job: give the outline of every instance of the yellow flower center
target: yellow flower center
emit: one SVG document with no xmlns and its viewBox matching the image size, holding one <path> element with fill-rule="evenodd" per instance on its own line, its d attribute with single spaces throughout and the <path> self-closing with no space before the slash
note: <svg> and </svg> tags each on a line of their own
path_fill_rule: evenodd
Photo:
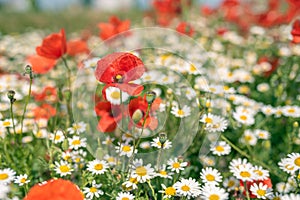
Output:
<svg viewBox="0 0 300 200">
<path fill-rule="evenodd" d="M 10 126 L 11 124 L 11 122 L 9 121 L 5 121 L 4 123 L 3 121 L 3 126 Z"/>
<path fill-rule="evenodd" d="M 60 171 L 64 173 L 65 173 L 70 171 L 70 169 L 67 165 L 63 165 L 59 167 Z"/>
<path fill-rule="evenodd" d="M 115 161 L 114 157 L 110 157 L 106 160 L 111 163 L 115 162 Z"/>
<path fill-rule="evenodd" d="M 182 190 L 186 192 L 189 191 L 190 191 L 190 187 L 186 185 L 185 185 L 181 187 Z"/>
<path fill-rule="evenodd" d="M 144 167 L 142 166 L 140 166 L 136 168 L 136 174 L 140 176 L 145 176 L 147 173 L 147 169 Z"/>
<path fill-rule="evenodd" d="M 295 111 L 295 109 L 291 108 L 287 110 L 289 114 L 290 113 L 294 113 Z"/>
<path fill-rule="evenodd" d="M 103 169 L 103 165 L 99 163 L 95 165 L 94 168 L 96 170 L 102 170 Z"/>
<path fill-rule="evenodd" d="M 185 114 L 183 110 L 179 109 L 177 112 L 177 114 L 182 116 L 183 115 Z"/>
<path fill-rule="evenodd" d="M 120 92 L 118 91 L 114 91 L 110 94 L 111 98 L 116 99 L 120 99 Z"/>
<path fill-rule="evenodd" d="M 299 157 L 295 159 L 294 164 L 298 166 L 299 168 L 300 166 L 300 157 Z"/>
<path fill-rule="evenodd" d="M 160 143 L 158 140 L 157 145 L 161 147 L 162 146 L 161 141 Z"/>
<path fill-rule="evenodd" d="M 260 176 L 263 176 L 263 172 L 259 170 L 254 170 L 255 173 Z"/>
<path fill-rule="evenodd" d="M 214 181 L 215 180 L 215 176 L 211 175 L 212 174 L 208 174 L 207 176 L 206 174 L 206 179 L 209 181 Z"/>
<path fill-rule="evenodd" d="M 8 174 L 4 173 L 1 173 L 0 176 L 0 180 L 4 180 L 8 179 L 9 175 L 8 177 Z"/>
<path fill-rule="evenodd" d="M 172 164 L 173 168 L 178 169 L 176 168 L 180 168 L 180 163 L 179 162 L 175 162 L 174 164 L 173 162 L 173 166 Z"/>
<path fill-rule="evenodd" d="M 292 166 L 288 164 L 284 166 L 286 167 L 285 168 L 288 170 L 294 170 L 294 166 Z"/>
<path fill-rule="evenodd" d="M 222 152 L 224 151 L 224 148 L 223 147 L 219 145 L 218 147 L 217 145 L 215 149 L 217 150 L 215 151 Z"/>
<path fill-rule="evenodd" d="M 209 196 L 209 200 L 219 200 L 220 199 L 219 195 L 213 194 Z"/>
<path fill-rule="evenodd" d="M 55 135 L 55 140 L 60 140 L 61 136 L 59 135 Z"/>
<path fill-rule="evenodd" d="M 125 145 L 127 146 L 123 146 L 122 149 L 122 151 L 126 152 L 130 152 L 131 148 L 132 147 Z"/>
<path fill-rule="evenodd" d="M 165 194 L 168 195 L 174 196 L 176 194 L 176 190 L 172 187 L 167 187 L 165 190 Z"/>
<path fill-rule="evenodd" d="M 261 132 L 257 135 L 261 138 L 265 136 L 265 134 Z"/>
<path fill-rule="evenodd" d="M 229 180 L 228 185 L 229 188 L 234 186 L 235 184 L 235 182 L 231 180 Z"/>
<path fill-rule="evenodd" d="M 251 135 L 247 135 L 244 137 L 246 142 L 247 140 L 248 142 L 252 140 L 252 136 Z"/>
<path fill-rule="evenodd" d="M 81 141 L 79 140 L 74 140 L 73 142 L 72 140 L 72 145 L 80 145 L 81 143 Z"/>
<path fill-rule="evenodd" d="M 192 63 L 190 66 L 190 70 L 191 72 L 195 72 L 197 69 Z"/>
<path fill-rule="evenodd" d="M 129 198 L 127 197 L 122 197 L 122 199 L 120 200 L 129 200 Z"/>
<path fill-rule="evenodd" d="M 243 177 L 250 177 L 252 175 L 250 173 L 246 171 L 242 171 L 241 173 L 240 171 L 240 175 Z"/>
<path fill-rule="evenodd" d="M 247 116 L 243 115 L 241 115 L 240 118 L 241 120 L 246 121 L 247 120 Z"/>
<path fill-rule="evenodd" d="M 167 174 L 167 172 L 163 170 L 162 169 L 159 173 L 164 176 L 168 175 Z"/>
<path fill-rule="evenodd" d="M 213 122 L 212 118 L 207 117 L 206 119 L 205 117 L 205 122 L 209 124 Z"/>
<path fill-rule="evenodd" d="M 130 177 L 129 181 L 132 183 L 134 183 L 134 184 L 138 183 L 137 179 L 135 178 Z"/>
<path fill-rule="evenodd" d="M 26 182 L 26 178 L 22 178 L 20 181 L 21 183 L 25 183 Z"/>
<path fill-rule="evenodd" d="M 72 126 L 74 127 L 73 128 L 76 130 L 79 130 L 77 129 L 81 128 L 81 126 L 76 124 Z"/>
<path fill-rule="evenodd" d="M 90 190 L 91 193 L 93 193 L 97 192 L 97 188 L 93 187 L 91 187 Z"/>
<path fill-rule="evenodd" d="M 266 192 L 265 190 L 259 189 L 257 190 L 257 194 L 261 196 L 265 196 Z"/>
</svg>

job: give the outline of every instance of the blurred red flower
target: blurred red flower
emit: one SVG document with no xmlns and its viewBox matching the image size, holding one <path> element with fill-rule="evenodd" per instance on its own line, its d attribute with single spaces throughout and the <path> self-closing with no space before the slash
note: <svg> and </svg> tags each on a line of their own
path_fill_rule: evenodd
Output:
<svg viewBox="0 0 300 200">
<path fill-rule="evenodd" d="M 33 55 L 28 57 L 27 60 L 30 64 L 32 67 L 33 72 L 37 74 L 44 74 L 51 70 L 51 69 L 55 67 L 56 63 L 56 61 L 55 59 L 51 59 L 37 55 Z"/>
<path fill-rule="evenodd" d="M 99 22 L 98 27 L 100 30 L 100 38 L 103 40 L 105 40 L 118 34 L 129 30 L 130 26 L 130 21 L 128 20 L 121 21 L 118 17 L 114 16 L 112 16 L 109 21 L 108 23 L 100 23 Z"/>
<path fill-rule="evenodd" d="M 293 38 L 292 42 L 297 44 L 300 43 L 300 19 L 297 19 L 293 24 L 291 33 L 293 37 Z"/>
<path fill-rule="evenodd" d="M 252 198 L 257 198 L 256 195 L 252 194 L 251 190 L 250 192 L 250 187 L 256 183 L 258 186 L 260 182 L 261 183 L 264 183 L 262 184 L 267 185 L 268 188 L 272 189 L 272 183 L 270 178 L 268 178 L 264 180 L 250 181 L 252 182 L 248 181 L 246 182 L 247 188 L 251 199 Z M 241 180 L 240 182 L 240 186 L 243 186 L 244 188 L 244 184 Z M 246 196 L 246 191 L 244 191 L 244 195 Z"/>
<path fill-rule="evenodd" d="M 115 130 L 117 126 L 117 122 L 119 122 L 122 118 L 122 114 L 121 107 L 112 105 L 110 102 L 98 102 L 95 107 L 95 111 L 97 116 L 100 116 L 100 119 L 97 127 L 99 131 L 104 132 L 111 132 Z"/>
<path fill-rule="evenodd" d="M 79 39 L 75 40 L 71 40 L 67 42 L 67 54 L 71 56 L 75 56 L 79 54 L 88 54 L 90 52 L 87 44 L 86 41 Z"/>
<path fill-rule="evenodd" d="M 129 114 L 131 118 L 135 112 L 135 111 L 140 110 L 141 112 L 142 110 L 143 116 L 140 120 L 136 125 L 139 127 L 142 127 L 145 119 L 145 122 L 144 127 L 148 127 L 152 130 L 156 129 L 158 125 L 158 120 L 153 116 L 153 112 L 159 108 L 159 104 L 161 103 L 161 99 L 157 98 L 154 101 L 151 105 L 150 111 L 149 111 L 147 116 L 145 116 L 147 112 L 148 107 L 148 103 L 146 100 L 146 96 L 142 97 L 138 97 L 130 101 L 129 106 Z"/>
<path fill-rule="evenodd" d="M 84 198 L 82 194 L 77 185 L 69 181 L 61 179 L 52 179 L 42 184 L 38 184 L 32 187 L 27 195 L 24 199 L 25 200 L 83 200 Z"/>
<path fill-rule="evenodd" d="M 181 6 L 181 1 L 179 0 L 154 0 L 153 2 L 153 6 L 156 11 L 157 17 L 157 22 L 162 26 L 168 26 L 173 18 L 174 18 L 178 15 L 180 15 L 182 11 Z"/>
<path fill-rule="evenodd" d="M 54 33 L 49 35 L 45 38 L 43 40 L 42 45 L 37 47 L 36 50 L 37 54 L 44 57 L 52 59 L 58 59 L 63 56 L 66 52 L 67 51 L 66 38 L 64 29 L 60 29 L 62 30 L 58 33 Z"/>
<path fill-rule="evenodd" d="M 46 87 L 45 87 L 41 93 L 33 93 L 34 99 L 37 101 L 52 101 L 52 102 L 57 100 L 57 92 L 55 87 L 48 86 Z"/>
<path fill-rule="evenodd" d="M 180 33 L 190 36 L 194 36 L 193 35 L 195 32 L 193 27 L 189 24 L 185 22 L 180 22 L 176 28 L 176 30 Z"/>
<path fill-rule="evenodd" d="M 34 116 L 35 120 L 44 119 L 48 119 L 56 115 L 56 109 L 49 104 L 48 104 L 45 103 L 40 106 L 35 108 L 33 111 Z"/>
</svg>

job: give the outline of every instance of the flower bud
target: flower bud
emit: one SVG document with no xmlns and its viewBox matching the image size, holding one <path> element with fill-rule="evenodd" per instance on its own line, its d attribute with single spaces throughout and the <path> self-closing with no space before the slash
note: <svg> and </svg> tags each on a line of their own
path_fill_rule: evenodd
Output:
<svg viewBox="0 0 300 200">
<path fill-rule="evenodd" d="M 66 149 L 67 151 L 69 147 L 68 140 L 64 140 L 62 144 L 62 149 L 66 151 Z"/>
<path fill-rule="evenodd" d="M 300 127 L 299 126 L 299 123 L 297 121 L 293 123 L 293 127 L 296 128 Z"/>
<path fill-rule="evenodd" d="M 25 69 L 25 73 L 28 74 L 32 73 L 32 67 L 30 65 L 26 65 Z"/>
<path fill-rule="evenodd" d="M 7 94 L 7 96 L 11 103 L 13 103 L 17 100 L 13 97 L 15 96 L 15 91 L 13 90 L 9 90 Z"/>
<path fill-rule="evenodd" d="M 163 132 L 161 133 L 159 133 L 159 141 L 163 147 L 164 142 L 165 143 L 167 139 L 167 134 Z"/>
<path fill-rule="evenodd" d="M 150 91 L 146 93 L 146 101 L 149 103 L 147 104 L 152 104 L 156 97 L 156 93 L 152 91 Z"/>
<path fill-rule="evenodd" d="M 138 123 L 143 117 L 144 115 L 142 111 L 143 110 L 138 109 L 133 113 L 132 118 L 134 122 L 134 123 Z"/>
<path fill-rule="evenodd" d="M 71 98 L 71 91 L 69 90 L 65 90 L 64 92 L 64 96 L 67 101 L 69 101 Z"/>
</svg>

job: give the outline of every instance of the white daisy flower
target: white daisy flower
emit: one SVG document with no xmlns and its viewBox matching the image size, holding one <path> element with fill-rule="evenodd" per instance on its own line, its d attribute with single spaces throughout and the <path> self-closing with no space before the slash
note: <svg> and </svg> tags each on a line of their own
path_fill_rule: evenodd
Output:
<svg viewBox="0 0 300 200">
<path fill-rule="evenodd" d="M 72 160 L 72 153 L 71 155 L 70 151 L 65 151 L 67 152 L 63 152 L 61 156 L 62 159 L 68 162 L 71 162 Z"/>
<path fill-rule="evenodd" d="M 86 128 L 87 124 L 83 122 L 79 122 L 77 123 L 73 123 L 71 128 L 70 126 L 67 130 L 70 134 L 74 134 L 75 133 L 79 134 L 85 132 L 86 130 Z"/>
<path fill-rule="evenodd" d="M 84 68 L 93 68 L 97 66 L 97 62 L 101 59 L 97 57 L 94 57 L 83 61 L 83 64 Z"/>
<path fill-rule="evenodd" d="M 225 128 L 226 129 L 228 125 L 227 119 L 226 121 L 223 117 L 211 114 L 212 113 L 207 113 L 209 114 L 204 114 L 200 120 L 200 122 L 204 123 L 205 125 L 205 129 L 210 132 L 224 132 Z"/>
<path fill-rule="evenodd" d="M 68 138 L 69 143 L 69 147 L 70 149 L 74 149 L 76 150 L 82 147 L 86 147 L 86 138 L 81 138 L 78 136 L 73 136 L 73 138 Z"/>
<path fill-rule="evenodd" d="M 84 187 L 83 190 L 84 195 L 85 193 L 85 198 L 91 200 L 95 197 L 95 198 L 99 198 L 101 194 L 102 196 L 104 193 L 103 191 L 99 189 L 102 185 L 103 184 L 96 184 L 96 182 L 97 181 L 93 180 L 91 187 Z"/>
<path fill-rule="evenodd" d="M 300 194 L 296 194 L 290 193 L 292 194 L 286 194 L 281 197 L 281 200 L 300 200 Z"/>
<path fill-rule="evenodd" d="M 17 185 L 22 186 L 30 182 L 30 180 L 28 180 L 28 175 L 27 174 L 23 174 L 23 175 L 16 176 L 15 181 L 14 179 L 14 183 L 19 184 Z"/>
<path fill-rule="evenodd" d="M 120 105 L 121 103 L 121 93 L 122 95 L 122 102 L 123 102 L 127 101 L 130 96 L 129 94 L 125 92 L 120 90 L 119 88 L 115 87 L 107 87 L 105 91 L 107 102 L 108 100 L 111 104 L 116 105 Z"/>
<path fill-rule="evenodd" d="M 202 155 L 200 156 L 199 157 L 200 161 L 202 162 L 203 166 L 214 166 L 215 165 L 215 161 L 214 157 L 204 156 L 206 155 Z"/>
<path fill-rule="evenodd" d="M 119 192 L 116 198 L 116 200 L 134 200 L 135 196 L 131 194 L 128 192 Z"/>
<path fill-rule="evenodd" d="M 265 180 L 269 178 L 269 171 L 264 169 L 260 166 L 254 166 L 253 169 L 253 171 L 255 174 L 256 175 L 255 180 Z"/>
<path fill-rule="evenodd" d="M 283 194 L 284 193 L 288 193 L 292 191 L 293 189 L 293 187 L 290 183 L 286 182 L 280 182 L 276 184 L 276 189 L 279 193 Z"/>
<path fill-rule="evenodd" d="M 6 120 L 1 121 L 3 120 L 0 121 L 0 126 L 1 126 L 5 128 L 9 128 L 13 127 L 13 121 L 16 126 L 17 122 L 15 119 L 14 121 L 11 119 L 4 119 Z"/>
<path fill-rule="evenodd" d="M 177 117 L 182 118 L 189 116 L 191 113 L 191 108 L 189 106 L 185 105 L 180 109 L 178 106 L 173 106 L 171 112 L 171 113 Z"/>
<path fill-rule="evenodd" d="M 250 181 L 254 180 L 256 176 L 254 172 L 253 171 L 253 167 L 249 165 L 240 165 L 239 167 L 234 169 L 233 175 L 238 179 L 244 181 Z"/>
<path fill-rule="evenodd" d="M 184 170 L 184 168 L 189 164 L 186 162 L 181 162 L 177 159 L 179 158 L 175 158 L 173 159 L 169 159 L 167 162 L 168 167 L 167 168 L 174 172 L 174 170 L 177 174 L 178 173 L 183 170 Z"/>
<path fill-rule="evenodd" d="M 33 134 L 38 138 L 47 138 L 49 134 L 47 130 L 48 129 L 43 128 L 41 129 L 33 130 Z"/>
<path fill-rule="evenodd" d="M 152 147 L 155 147 L 159 149 L 162 148 L 163 145 L 163 150 L 164 149 L 168 149 L 172 147 L 172 142 L 171 142 L 168 140 L 166 140 L 164 144 L 162 145 L 160 141 L 159 142 L 159 137 L 155 137 L 157 138 L 154 138 L 152 142 L 150 143 Z"/>
<path fill-rule="evenodd" d="M 261 112 L 265 114 L 267 116 L 269 116 L 275 113 L 275 109 L 270 105 L 265 105 L 261 107 Z"/>
<path fill-rule="evenodd" d="M 190 100 L 191 100 L 196 97 L 196 93 L 194 89 L 192 88 L 185 88 L 185 95 L 189 101 Z"/>
<path fill-rule="evenodd" d="M 223 183 L 223 185 L 226 189 L 227 188 L 228 191 L 232 191 L 239 187 L 240 186 L 240 182 L 235 178 L 231 176 L 230 178 L 226 178 Z"/>
<path fill-rule="evenodd" d="M 138 181 L 137 178 L 130 177 L 128 181 L 126 181 L 121 185 L 123 186 L 127 189 L 130 190 L 134 190 L 138 188 L 137 183 L 138 185 Z"/>
<path fill-rule="evenodd" d="M 233 118 L 238 122 L 242 124 L 250 126 L 254 124 L 255 123 L 255 119 L 254 119 L 253 115 L 247 114 L 249 113 L 244 113 L 234 112 L 233 114 Z"/>
<path fill-rule="evenodd" d="M 293 106 L 287 105 L 289 106 L 283 106 L 282 108 L 282 112 L 284 116 L 289 117 L 297 118 L 300 117 L 300 107 L 298 106 Z"/>
<path fill-rule="evenodd" d="M 163 184 L 161 184 L 163 190 L 157 191 L 160 193 L 164 194 L 163 199 L 168 199 L 174 197 L 176 194 L 176 189 L 172 186 L 167 187 Z"/>
<path fill-rule="evenodd" d="M 14 180 L 16 172 L 9 168 L 4 168 L 6 169 L 0 169 L 0 185 L 7 185 L 9 184 Z"/>
<path fill-rule="evenodd" d="M 149 141 L 144 141 L 140 143 L 139 146 L 141 149 L 150 149 L 151 147 L 151 145 Z"/>
<path fill-rule="evenodd" d="M 55 170 L 55 172 L 61 176 L 71 175 L 71 173 L 73 170 L 68 162 L 64 161 L 59 161 L 61 162 L 55 162 L 55 166 L 56 166 L 54 170 Z"/>
<path fill-rule="evenodd" d="M 142 159 L 138 159 L 133 162 L 133 163 L 131 175 L 132 178 L 136 178 L 138 182 L 143 183 L 153 178 L 155 175 L 154 169 L 151 166 L 151 164 L 143 165 L 143 161 Z"/>
<path fill-rule="evenodd" d="M 294 175 L 295 171 L 296 173 L 296 168 L 292 162 L 291 164 L 291 159 L 287 158 L 282 158 L 280 162 L 278 164 L 280 169 L 281 169 L 289 174 Z"/>
<path fill-rule="evenodd" d="M 172 175 L 175 173 L 169 172 L 168 172 L 166 168 L 168 167 L 164 164 L 159 168 L 159 169 L 155 176 L 158 177 L 172 179 Z"/>
<path fill-rule="evenodd" d="M 194 179 L 192 178 L 186 179 L 182 178 L 182 179 L 174 184 L 174 188 L 175 188 L 178 195 L 181 196 L 187 197 L 188 199 L 197 197 L 199 196 L 201 192 L 200 190 L 200 186 L 198 182 Z"/>
<path fill-rule="evenodd" d="M 233 159 L 230 163 L 230 167 L 229 165 L 230 172 L 234 173 L 234 172 L 237 168 L 238 170 L 240 166 L 247 166 L 252 167 L 252 164 L 250 163 L 248 163 L 247 159 L 243 159 L 239 158 L 237 159 Z"/>
<path fill-rule="evenodd" d="M 241 138 L 240 139 L 241 142 L 245 144 L 250 144 L 248 145 L 255 146 L 257 143 L 257 138 L 255 134 L 250 130 L 245 130 L 245 131 Z"/>
<path fill-rule="evenodd" d="M 112 144 L 115 139 L 116 138 L 112 138 L 109 136 L 107 136 L 103 142 L 102 143 L 102 144 L 107 145 L 112 145 Z"/>
<path fill-rule="evenodd" d="M 118 143 L 118 146 L 115 147 L 117 154 L 118 152 L 120 156 L 124 156 L 131 157 L 133 153 L 137 153 L 137 149 L 134 150 L 134 147 L 129 145 L 130 144 L 122 144 Z"/>
<path fill-rule="evenodd" d="M 213 200 L 217 199 L 218 200 L 227 200 L 229 195 L 223 188 L 220 188 L 214 185 L 204 185 L 201 189 L 201 198 L 205 200 Z"/>
<path fill-rule="evenodd" d="M 115 166 L 117 163 L 117 158 L 109 155 L 107 153 L 104 157 L 104 161 L 105 160 L 108 162 L 109 166 Z"/>
<path fill-rule="evenodd" d="M 273 193 L 272 194 L 272 189 L 267 187 L 269 186 L 268 185 L 264 185 L 263 183 L 256 184 L 258 183 L 253 183 L 255 184 L 251 185 L 250 189 L 251 193 L 257 197 L 257 198 L 262 199 L 269 199 L 269 197 L 271 197 Z"/>
<path fill-rule="evenodd" d="M 223 155 L 227 155 L 231 152 L 231 148 L 230 145 L 229 145 L 224 141 L 220 141 L 215 144 L 211 144 L 211 148 L 210 149 L 214 155 L 222 156 Z"/>
<path fill-rule="evenodd" d="M 65 138 L 64 133 L 60 130 L 58 130 L 54 133 L 51 133 L 49 136 L 51 141 L 52 140 L 55 144 L 63 142 Z"/>
<path fill-rule="evenodd" d="M 109 167 L 107 162 L 103 160 L 99 161 L 101 160 L 96 159 L 95 160 L 88 162 L 87 169 L 89 172 L 93 172 L 91 173 L 97 175 L 104 174 L 106 172 Z"/>
<path fill-rule="evenodd" d="M 296 169 L 294 170 L 299 170 L 300 168 L 300 153 L 290 153 L 292 154 L 288 154 L 287 157 L 288 157 L 287 162 L 288 162 Z"/>
<path fill-rule="evenodd" d="M 255 135 L 260 139 L 265 139 L 266 140 L 270 138 L 270 133 L 268 131 L 259 129 L 255 129 L 254 132 Z"/>
<path fill-rule="evenodd" d="M 200 178 L 202 179 L 203 183 L 215 185 L 218 185 L 222 180 L 222 176 L 218 170 L 216 169 L 210 168 L 212 167 L 208 167 L 203 169 L 202 170 L 200 174 Z"/>
<path fill-rule="evenodd" d="M 7 199 L 8 197 L 7 196 L 10 191 L 10 186 L 6 185 L 1 185 L 0 183 L 1 187 L 0 194 L 0 199 Z"/>
</svg>

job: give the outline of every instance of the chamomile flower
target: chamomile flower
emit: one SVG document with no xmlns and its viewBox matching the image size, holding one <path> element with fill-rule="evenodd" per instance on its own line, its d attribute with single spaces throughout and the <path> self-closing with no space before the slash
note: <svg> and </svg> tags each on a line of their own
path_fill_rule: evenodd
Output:
<svg viewBox="0 0 300 200">
<path fill-rule="evenodd" d="M 4 168 L 6 169 L 0 169 L 0 185 L 7 185 L 9 184 L 14 180 L 16 172 L 9 168 Z"/>
<path fill-rule="evenodd" d="M 230 145 L 229 145 L 224 141 L 220 141 L 215 144 L 212 144 L 210 149 L 214 155 L 220 156 L 224 155 L 228 155 L 231 151 L 231 149 Z"/>
<path fill-rule="evenodd" d="M 124 182 L 122 185 L 124 187 L 128 190 L 134 190 L 138 188 L 137 183 L 138 185 L 138 181 L 137 178 L 129 177 L 129 180 Z"/>
<path fill-rule="evenodd" d="M 287 157 L 288 157 L 287 162 L 288 162 L 296 169 L 294 170 L 299 170 L 300 168 L 300 153 L 290 153 L 292 154 L 288 154 Z"/>
<path fill-rule="evenodd" d="M 104 157 L 104 161 L 105 160 L 108 162 L 109 166 L 115 166 L 117 163 L 117 158 L 109 155 L 107 153 Z"/>
<path fill-rule="evenodd" d="M 47 138 L 49 134 L 47 130 L 45 128 L 41 128 L 43 129 L 33 130 L 33 134 L 38 138 Z"/>
<path fill-rule="evenodd" d="M 228 193 L 222 188 L 220 188 L 214 185 L 203 185 L 205 186 L 201 188 L 201 198 L 204 200 L 227 200 L 228 198 Z"/>
<path fill-rule="evenodd" d="M 63 142 L 65 138 L 64 134 L 61 130 L 57 130 L 55 133 L 51 133 L 50 136 L 50 140 L 52 140 L 55 144 Z"/>
<path fill-rule="evenodd" d="M 254 166 L 253 169 L 253 173 L 254 171 L 256 178 L 255 176 L 255 180 L 264 180 L 268 179 L 269 175 L 269 171 L 268 171 L 264 169 L 260 166 Z"/>
<path fill-rule="evenodd" d="M 164 194 L 163 199 L 166 199 L 171 198 L 176 195 L 176 189 L 172 186 L 167 187 L 163 184 L 161 184 L 163 190 L 157 191 L 160 193 Z"/>
<path fill-rule="evenodd" d="M 174 170 L 177 174 L 178 173 L 183 170 L 184 170 L 184 168 L 189 164 L 186 162 L 181 162 L 177 159 L 179 158 L 175 158 L 173 159 L 169 159 L 167 163 L 168 167 L 167 168 L 174 172 Z"/>
<path fill-rule="evenodd" d="M 172 176 L 170 176 L 174 174 L 172 172 L 168 172 L 166 168 L 166 166 L 167 165 L 163 164 L 158 171 L 155 176 L 158 177 L 172 179 Z"/>
<path fill-rule="evenodd" d="M 95 159 L 95 160 L 88 162 L 87 169 L 90 172 L 92 172 L 92 174 L 99 175 L 99 174 L 103 174 L 107 171 L 108 167 L 109 167 L 107 162 L 103 160 L 101 160 Z"/>
<path fill-rule="evenodd" d="M 182 178 L 182 179 L 174 184 L 174 188 L 176 189 L 178 195 L 181 196 L 187 197 L 188 199 L 197 197 L 199 196 L 201 192 L 200 190 L 200 186 L 198 182 L 194 179 L 192 178 L 186 179 Z"/>
<path fill-rule="evenodd" d="M 199 158 L 201 162 L 203 165 L 204 166 L 214 166 L 215 165 L 215 161 L 214 157 L 204 156 L 206 155 L 203 155 L 199 156 Z"/>
<path fill-rule="evenodd" d="M 137 149 L 134 150 L 134 147 L 128 144 L 120 144 L 119 142 L 119 145 L 115 147 L 117 154 L 118 152 L 120 156 L 124 156 L 131 157 L 133 153 L 137 153 Z"/>
<path fill-rule="evenodd" d="M 166 149 L 168 149 L 172 147 L 172 143 L 168 140 L 167 139 L 163 145 L 162 145 L 160 141 L 159 142 L 159 137 L 155 137 L 157 138 L 154 138 L 152 142 L 150 143 L 152 147 L 155 147 L 159 149 L 161 148 Z"/>
<path fill-rule="evenodd" d="M 10 191 L 10 186 L 6 185 L 1 185 L 0 183 L 1 187 L 0 194 L 0 199 L 7 199 L 7 196 Z"/>
<path fill-rule="evenodd" d="M 208 113 L 208 114 L 203 115 L 199 122 L 201 122 L 205 124 L 205 129 L 210 132 L 224 132 L 225 128 L 226 129 L 228 125 L 227 119 L 226 121 L 223 117 L 211 114 L 212 113 Z"/>
<path fill-rule="evenodd" d="M 256 176 L 254 172 L 253 171 L 253 167 L 249 165 L 240 165 L 239 167 L 234 169 L 233 175 L 238 179 L 242 181 L 250 181 L 254 180 Z"/>
<path fill-rule="evenodd" d="M 101 194 L 102 195 L 105 193 L 99 188 L 103 185 L 101 184 L 96 184 L 96 182 L 94 179 L 92 183 L 91 186 L 92 187 L 85 187 L 83 188 L 83 192 L 85 195 L 86 199 L 89 199 L 90 200 L 94 198 L 94 197 L 99 198 Z"/>
<path fill-rule="evenodd" d="M 86 138 L 81 138 L 78 136 L 73 136 L 73 138 L 68 138 L 69 143 L 69 147 L 70 149 L 74 149 L 76 150 L 82 147 L 86 147 Z"/>
<path fill-rule="evenodd" d="M 28 175 L 27 174 L 23 174 L 23 175 L 16 176 L 15 181 L 14 179 L 14 183 L 19 184 L 17 185 L 22 186 L 30 182 L 30 180 L 28 180 Z"/>
<path fill-rule="evenodd" d="M 16 126 L 17 122 L 15 119 L 14 121 L 11 119 L 6 119 L 2 121 L 0 121 L 0 126 L 1 126 L 5 128 L 9 128 L 13 127 L 13 121 Z"/>
<path fill-rule="evenodd" d="M 281 199 L 282 200 L 300 200 L 300 194 L 286 194 L 282 196 Z"/>
<path fill-rule="evenodd" d="M 116 198 L 116 200 L 134 200 L 135 196 L 131 194 L 128 192 L 119 192 Z"/>
<path fill-rule="evenodd" d="M 295 173 L 296 169 L 296 168 L 289 158 L 282 158 L 280 162 L 278 164 L 280 169 L 281 169 L 289 174 L 293 175 Z"/>
<path fill-rule="evenodd" d="M 84 68 L 93 68 L 97 66 L 97 62 L 101 59 L 97 57 L 94 57 L 83 61 L 83 64 Z"/>
<path fill-rule="evenodd" d="M 265 114 L 267 116 L 269 116 L 275 113 L 275 109 L 270 105 L 265 105 L 261 107 L 261 112 Z"/>
<path fill-rule="evenodd" d="M 254 133 L 257 137 L 257 138 L 261 139 L 265 139 L 266 140 L 270 138 L 270 133 L 268 131 L 259 129 L 255 129 L 254 132 Z"/>
<path fill-rule="evenodd" d="M 124 102 L 127 101 L 130 95 L 129 94 L 125 92 L 120 90 L 119 88 L 115 87 L 107 87 L 105 90 L 106 97 L 107 101 L 109 101 L 111 104 L 116 105 L 120 105 L 121 103 L 121 98 L 123 103 Z"/>
<path fill-rule="evenodd" d="M 280 182 L 276 184 L 276 190 L 280 193 L 287 193 L 293 190 L 293 188 L 290 183 L 286 182 Z"/>
<path fill-rule="evenodd" d="M 269 186 L 268 185 L 264 185 L 264 184 L 260 182 L 259 184 L 255 183 L 252 185 L 251 185 L 250 189 L 251 193 L 257 197 L 257 198 L 262 199 L 267 199 L 272 196 L 272 189 L 267 187 Z"/>
<path fill-rule="evenodd" d="M 245 131 L 241 138 L 240 139 L 241 142 L 245 144 L 248 144 L 252 146 L 255 146 L 257 142 L 257 138 L 255 134 L 250 130 L 245 130 Z"/>
<path fill-rule="evenodd" d="M 112 144 L 115 139 L 116 138 L 112 138 L 109 136 L 107 136 L 103 142 L 102 143 L 102 144 L 107 145 L 112 145 Z"/>
<path fill-rule="evenodd" d="M 185 105 L 181 108 L 178 107 L 180 106 L 173 106 L 171 112 L 174 115 L 179 118 L 183 118 L 189 116 L 191 113 L 191 108 L 189 106 Z"/>
<path fill-rule="evenodd" d="M 289 106 L 283 106 L 282 108 L 282 112 L 284 116 L 288 117 L 292 117 L 296 118 L 300 117 L 300 107 L 296 106 L 292 106 L 288 105 Z"/>
<path fill-rule="evenodd" d="M 132 178 L 136 178 L 138 182 L 143 183 L 153 178 L 155 175 L 154 169 L 151 166 L 151 164 L 143 165 L 143 161 L 140 159 L 141 160 L 137 160 L 132 164 L 134 165 L 132 170 L 131 175 Z"/>
<path fill-rule="evenodd" d="M 86 125 L 87 127 L 86 123 L 82 122 L 77 122 L 79 123 L 73 123 L 71 128 L 70 126 L 67 130 L 70 134 L 74 134 L 75 133 L 79 134 L 84 132 L 85 130 L 86 132 Z"/>
<path fill-rule="evenodd" d="M 56 166 L 54 170 L 55 170 L 55 172 L 61 176 L 71 175 L 71 173 L 73 170 L 68 162 L 64 161 L 59 161 L 61 162 L 55 162 L 55 166 Z"/>
<path fill-rule="evenodd" d="M 67 152 L 63 152 L 61 156 L 63 160 L 68 161 L 66 162 L 71 162 L 72 160 L 72 153 L 71 155 L 70 151 L 65 151 Z"/>
<path fill-rule="evenodd" d="M 214 169 L 210 167 L 209 167 L 202 169 L 202 172 L 200 174 L 200 178 L 202 179 L 203 183 L 209 184 L 216 185 L 220 182 L 222 181 L 222 177 L 220 173 L 217 169 Z"/>
<path fill-rule="evenodd" d="M 233 177 L 229 177 L 231 178 L 226 178 L 223 183 L 223 185 L 226 189 L 227 188 L 228 191 L 232 191 L 236 189 L 236 188 L 240 186 L 240 182 L 235 178 Z"/>
<path fill-rule="evenodd" d="M 237 159 L 233 159 L 230 163 L 230 167 L 229 165 L 230 172 L 234 173 L 235 170 L 240 168 L 240 166 L 247 166 L 252 167 L 251 163 L 248 163 L 247 159 L 243 159 L 239 158 Z"/>
<path fill-rule="evenodd" d="M 253 115 L 247 113 L 235 112 L 233 114 L 233 118 L 238 122 L 242 124 L 250 126 L 254 124 L 255 123 L 255 119 L 254 119 Z"/>
</svg>

